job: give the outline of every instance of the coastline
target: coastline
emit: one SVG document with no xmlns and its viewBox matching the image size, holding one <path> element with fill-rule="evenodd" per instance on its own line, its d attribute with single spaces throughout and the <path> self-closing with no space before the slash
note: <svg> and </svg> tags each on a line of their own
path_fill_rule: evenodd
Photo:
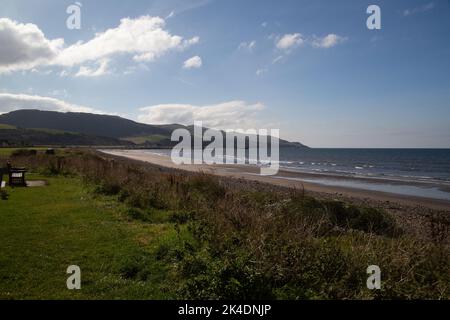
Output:
<svg viewBox="0 0 450 320">
<path fill-rule="evenodd" d="M 348 186 L 336 185 L 327 185 L 314 182 L 315 179 L 328 180 L 334 180 L 340 183 L 353 184 L 347 182 L 354 182 L 366 184 L 379 182 L 402 188 L 404 184 L 400 181 L 371 178 L 354 178 L 324 174 L 303 173 L 282 168 L 276 176 L 263 176 L 259 175 L 259 167 L 250 165 L 225 164 L 215 165 L 208 165 L 204 164 L 200 165 L 175 165 L 168 156 L 150 153 L 143 153 L 142 150 L 109 150 L 101 149 L 99 151 L 109 155 L 124 157 L 130 159 L 149 163 L 167 168 L 178 169 L 193 172 L 202 172 L 219 176 L 265 183 L 277 186 L 303 189 L 309 194 L 323 198 L 335 198 L 358 203 L 370 204 L 371 206 L 380 207 L 392 211 L 426 211 L 426 209 L 445 211 L 450 212 L 450 201 L 443 199 L 438 199 L 413 195 L 393 193 L 376 190 L 370 190 Z M 421 183 L 411 182 L 407 185 L 420 187 L 426 185 Z"/>
</svg>

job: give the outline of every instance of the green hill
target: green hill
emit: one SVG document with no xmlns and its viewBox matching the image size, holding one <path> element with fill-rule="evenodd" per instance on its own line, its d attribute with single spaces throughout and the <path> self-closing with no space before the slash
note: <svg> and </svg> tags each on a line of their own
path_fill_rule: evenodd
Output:
<svg viewBox="0 0 450 320">
<path fill-rule="evenodd" d="M 156 134 L 169 135 L 170 131 L 167 129 L 155 126 L 139 123 L 116 116 L 85 113 L 73 113 L 71 112 L 65 113 L 49 111 L 31 110 L 18 110 L 6 114 L 0 115 L 0 123 L 28 129 L 35 128 L 43 128 L 63 131 L 74 132 L 90 135 L 116 138 L 138 136 L 143 136 Z"/>
<path fill-rule="evenodd" d="M 49 145 L 101 145 L 108 146 L 112 145 L 137 146 L 150 148 L 165 147 L 172 147 L 175 143 L 170 140 L 173 130 L 183 128 L 193 132 L 193 126 L 184 126 L 179 124 L 157 125 L 152 125 L 140 123 L 117 116 L 83 113 L 45 111 L 35 110 L 19 110 L 0 115 L 0 145 L 38 145 L 42 144 Z M 280 147 L 306 148 L 301 143 L 280 140 Z"/>
<path fill-rule="evenodd" d="M 0 129 L 0 147 L 19 146 L 58 145 L 65 146 L 109 146 L 128 145 L 132 147 L 133 143 L 119 140 L 114 138 L 104 137 L 59 131 L 48 129 L 26 129 L 19 128 L 15 129 Z"/>
</svg>

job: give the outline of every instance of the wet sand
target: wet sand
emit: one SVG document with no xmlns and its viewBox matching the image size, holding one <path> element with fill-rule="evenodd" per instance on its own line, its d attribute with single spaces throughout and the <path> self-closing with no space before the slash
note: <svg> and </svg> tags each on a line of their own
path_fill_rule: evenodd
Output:
<svg viewBox="0 0 450 320">
<path fill-rule="evenodd" d="M 410 209 L 415 211 L 427 208 L 437 210 L 441 210 L 450 212 L 450 201 L 410 195 L 405 195 L 379 191 L 375 191 L 342 186 L 326 185 L 312 182 L 311 180 L 322 179 L 332 180 L 353 181 L 360 183 L 379 183 L 381 182 L 396 185 L 401 187 L 401 182 L 388 180 L 361 178 L 351 178 L 321 174 L 315 174 L 295 172 L 281 169 L 276 176 L 263 176 L 259 175 L 260 169 L 259 167 L 248 165 L 208 165 L 204 164 L 200 165 L 177 165 L 167 156 L 148 153 L 144 153 L 140 150 L 100 150 L 104 153 L 150 163 L 164 167 L 185 170 L 193 172 L 203 172 L 220 176 L 260 182 L 279 186 L 303 189 L 307 192 L 317 196 L 337 199 L 348 200 L 359 203 L 364 203 L 391 210 L 400 210 L 402 211 Z M 424 184 L 417 183 L 418 187 Z"/>
</svg>

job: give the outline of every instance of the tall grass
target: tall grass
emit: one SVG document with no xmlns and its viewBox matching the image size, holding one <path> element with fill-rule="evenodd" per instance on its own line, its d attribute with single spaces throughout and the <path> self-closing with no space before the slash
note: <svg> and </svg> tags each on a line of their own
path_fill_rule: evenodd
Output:
<svg viewBox="0 0 450 320">
<path fill-rule="evenodd" d="M 205 174 L 198 174 L 166 169 L 108 156 L 94 152 L 73 150 L 62 156 L 34 155 L 15 155 L 13 162 L 49 174 L 80 174 L 87 183 L 96 186 L 94 191 L 115 196 L 130 206 L 130 218 L 146 221 L 156 211 L 165 213 L 169 222 L 175 224 L 180 235 L 176 244 L 161 242 L 157 258 L 171 265 L 179 280 L 179 298 L 202 299 L 450 299 L 450 252 L 445 240 L 448 234 L 448 225 L 439 231 L 440 241 L 424 242 L 402 232 L 401 228 L 388 213 L 376 209 L 356 206 L 339 201 L 319 200 L 305 195 L 303 191 L 283 189 L 271 190 L 253 183 L 238 182 Z M 367 275 L 366 270 L 369 265 L 379 265 L 382 272 L 382 290 L 369 290 L 366 286 Z M 134 269 L 123 271 L 133 275 Z"/>
</svg>

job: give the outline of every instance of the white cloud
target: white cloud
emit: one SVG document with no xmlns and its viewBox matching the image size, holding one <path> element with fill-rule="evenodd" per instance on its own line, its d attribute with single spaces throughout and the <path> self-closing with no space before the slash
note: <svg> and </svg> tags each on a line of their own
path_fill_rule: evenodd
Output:
<svg viewBox="0 0 450 320">
<path fill-rule="evenodd" d="M 30 70 L 39 65 L 48 63 L 55 58 L 62 47 L 64 43 L 63 39 L 48 40 L 40 29 L 35 24 L 24 24 L 5 18 L 0 18 L 0 73 L 10 72 L 20 70 Z"/>
<path fill-rule="evenodd" d="M 241 42 L 238 47 L 238 50 L 243 50 L 247 51 L 252 52 L 256 45 L 256 41 L 252 41 L 250 42 Z"/>
<path fill-rule="evenodd" d="M 261 69 L 257 69 L 256 74 L 258 76 L 260 76 L 267 72 L 269 70 L 266 68 L 259 68 Z"/>
<path fill-rule="evenodd" d="M 131 55 L 136 62 L 152 61 L 171 51 L 179 51 L 199 42 L 199 37 L 195 37 L 185 40 L 181 36 L 171 34 L 165 27 L 165 20 L 159 17 L 143 16 L 135 19 L 129 18 L 120 19 L 120 25 L 97 34 L 90 40 L 86 42 L 81 42 L 65 47 L 63 39 L 48 40 L 43 33 L 35 24 L 21 24 L 7 18 L 0 19 L 0 73 L 19 70 L 30 70 L 41 65 L 53 65 L 67 67 L 85 64 L 91 62 L 100 64 L 104 61 L 118 55 Z M 88 72 L 85 66 L 83 73 Z"/>
<path fill-rule="evenodd" d="M 280 50 L 284 50 L 285 53 L 289 54 L 293 48 L 297 47 L 301 45 L 306 45 L 311 46 L 315 48 L 330 48 L 335 46 L 347 40 L 347 38 L 332 33 L 325 36 L 321 38 L 319 37 L 305 37 L 299 33 L 294 33 L 292 34 L 286 34 L 282 36 L 278 36 L 270 35 L 269 40 L 275 38 L 275 43 L 276 47 Z M 279 55 L 271 62 L 275 63 L 279 61 L 283 58 L 283 55 Z"/>
<path fill-rule="evenodd" d="M 67 91 L 66 89 L 59 90 L 55 89 L 56 90 L 52 90 L 48 93 L 52 96 L 69 97 L 70 95 Z"/>
<path fill-rule="evenodd" d="M 435 8 L 435 3 L 433 2 L 429 2 L 431 3 L 428 3 L 418 7 L 407 9 L 404 10 L 403 13 L 404 16 L 409 16 L 418 13 L 425 12 L 431 10 Z"/>
<path fill-rule="evenodd" d="M 200 68 L 202 65 L 202 61 L 201 57 L 197 56 L 195 56 L 185 61 L 183 65 L 183 68 L 186 69 Z"/>
<path fill-rule="evenodd" d="M 304 43 L 304 41 L 303 36 L 299 33 L 295 33 L 293 34 L 286 34 L 277 40 L 276 45 L 277 48 L 283 50 L 288 50 Z"/>
<path fill-rule="evenodd" d="M 59 77 L 64 77 L 69 76 L 69 71 L 65 70 L 62 70 L 59 75 L 61 76 Z"/>
<path fill-rule="evenodd" d="M 196 36 L 192 38 L 184 41 L 183 43 L 183 47 L 182 47 L 183 49 L 195 44 L 199 43 L 200 39 L 198 36 Z"/>
<path fill-rule="evenodd" d="M 198 106 L 187 104 L 163 104 L 145 107 L 139 110 L 143 113 L 138 116 L 138 120 L 145 123 L 158 124 L 170 124 L 177 123 L 187 125 L 191 125 L 196 121 L 202 121 L 205 126 L 218 129 L 247 129 L 257 127 L 258 115 L 265 107 L 262 103 L 249 104 L 244 101 L 231 101 L 213 105 Z"/>
<path fill-rule="evenodd" d="M 93 39 L 85 43 L 77 43 L 63 50 L 58 56 L 55 63 L 60 65 L 71 66 L 88 61 L 94 61 L 119 54 L 133 54 L 136 61 L 152 61 L 171 50 L 180 50 L 194 43 L 198 42 L 198 37 L 188 40 L 184 40 L 181 36 L 170 34 L 165 28 L 165 20 L 159 17 L 143 16 L 135 19 L 127 18 L 121 19 L 119 27 L 109 29 L 104 32 L 96 34 Z"/>
<path fill-rule="evenodd" d="M 104 75 L 109 73 L 109 71 L 108 66 L 110 61 L 107 59 L 102 60 L 104 61 L 100 61 L 100 63 L 97 69 L 93 69 L 87 66 L 81 66 L 79 70 L 75 75 L 77 77 L 95 77 Z"/>
<path fill-rule="evenodd" d="M 277 56 L 277 57 L 273 59 L 272 63 L 274 64 L 277 63 L 283 59 L 285 57 L 282 55 L 281 55 Z"/>
<path fill-rule="evenodd" d="M 328 34 L 328 35 L 322 38 L 315 37 L 313 41 L 312 42 L 312 46 L 318 48 L 330 48 L 335 46 L 345 41 L 347 39 L 345 38 L 335 34 Z"/>
<path fill-rule="evenodd" d="M 17 94 L 5 93 L 0 93 L 0 114 L 22 109 L 34 109 L 51 111 L 68 112 L 104 113 L 104 112 L 88 107 L 72 104 L 55 98 L 38 96 L 38 95 Z"/>
</svg>

